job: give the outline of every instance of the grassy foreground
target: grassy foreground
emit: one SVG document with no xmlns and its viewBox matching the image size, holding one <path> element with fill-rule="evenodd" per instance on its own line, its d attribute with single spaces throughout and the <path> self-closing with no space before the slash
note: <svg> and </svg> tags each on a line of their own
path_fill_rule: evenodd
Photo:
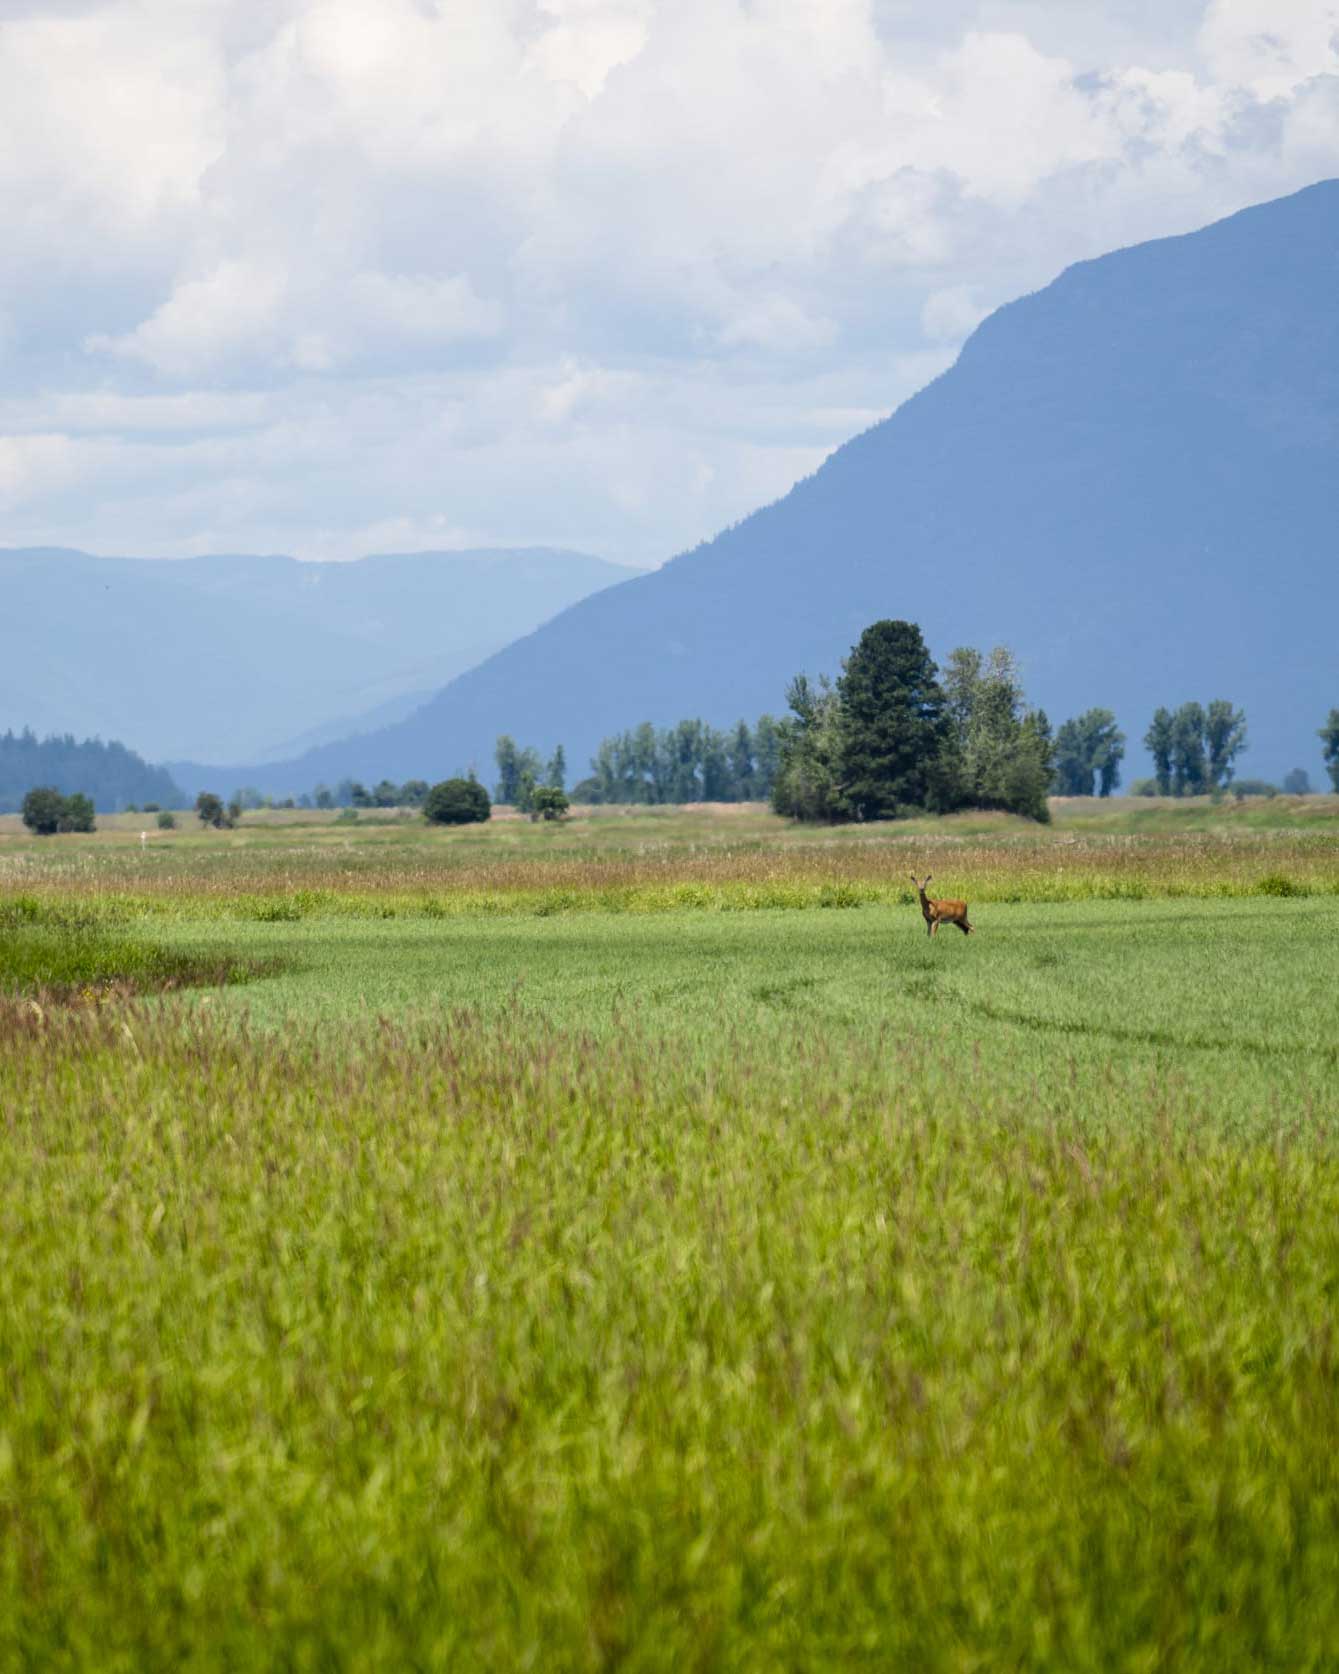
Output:
<svg viewBox="0 0 1339 1674">
<path fill-rule="evenodd" d="M 325 831 L 188 841 L 167 871 L 114 836 L 16 848 L 0 920 L 0 1405 L 0 1668 L 1329 1668 L 1339 1636 L 1339 1412 L 1334 1321 L 1339 1281 L 1339 1111 L 1334 991 L 1339 859 L 1308 831 L 1100 833 L 882 829 L 837 841 L 834 871 L 872 891 L 725 910 L 719 897 L 608 906 L 609 870 L 660 867 L 656 889 L 704 888 L 703 868 L 742 868 L 716 885 L 820 891 L 822 839 L 698 815 L 613 837 L 498 829 L 459 845 L 391 828 L 356 833 L 334 866 Z M 63 929 L 262 979 L 145 999 L 36 1004 L 23 949 Z M 894 882 L 911 843 L 951 885 L 993 875 L 977 937 L 929 940 Z M 1130 842 L 1146 875 L 1205 881 L 1204 846 L 1227 853 L 1239 888 L 1123 897 L 1104 892 L 1110 838 Z M 285 868 L 330 894 L 284 917 Z M 454 911 L 484 866 L 492 908 Z M 1050 903 L 1032 893 L 1059 866 L 1079 875 Z"/>
</svg>

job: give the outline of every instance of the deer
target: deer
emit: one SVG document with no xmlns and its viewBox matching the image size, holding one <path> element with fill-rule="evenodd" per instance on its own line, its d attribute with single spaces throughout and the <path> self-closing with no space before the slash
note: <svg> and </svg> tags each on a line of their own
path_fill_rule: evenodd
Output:
<svg viewBox="0 0 1339 1674">
<path fill-rule="evenodd" d="M 933 937 L 941 923 L 955 924 L 964 934 L 970 935 L 975 932 L 968 919 L 968 905 L 964 900 L 932 899 L 926 895 L 926 887 L 933 878 L 928 873 L 922 882 L 912 875 L 911 880 L 918 890 L 922 912 L 927 925 L 927 934 Z"/>
</svg>

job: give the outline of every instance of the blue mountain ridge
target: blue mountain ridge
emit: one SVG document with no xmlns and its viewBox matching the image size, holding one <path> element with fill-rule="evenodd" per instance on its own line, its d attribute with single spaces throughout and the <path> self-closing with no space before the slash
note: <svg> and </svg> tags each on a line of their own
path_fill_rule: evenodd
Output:
<svg viewBox="0 0 1339 1674">
<path fill-rule="evenodd" d="M 1154 707 L 1226 696 L 1247 710 L 1251 744 L 1241 770 L 1257 776 L 1320 766 L 1315 730 L 1339 696 L 1335 627 L 1339 597 L 1339 182 L 1327 181 L 1186 235 L 1138 245 L 1071 267 L 1045 289 L 1000 308 L 968 340 L 956 364 L 887 419 L 845 445 L 783 498 L 656 571 L 595 593 L 461 676 L 400 723 L 266 768 L 209 769 L 210 780 L 286 792 L 341 778 L 438 777 L 472 764 L 488 777 L 499 732 L 548 752 L 560 741 L 578 774 L 601 737 L 639 722 L 700 716 L 719 725 L 783 708 L 784 687 L 796 671 L 835 673 L 863 627 L 882 616 L 918 620 L 937 657 L 959 644 L 1008 644 L 1022 657 L 1029 694 L 1056 722 L 1096 704 L 1112 708 L 1132 741 L 1132 763 Z"/>
</svg>

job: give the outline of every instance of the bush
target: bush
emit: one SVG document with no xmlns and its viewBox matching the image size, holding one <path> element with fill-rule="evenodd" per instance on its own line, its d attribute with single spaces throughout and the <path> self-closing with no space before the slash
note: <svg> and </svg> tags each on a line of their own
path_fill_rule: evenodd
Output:
<svg viewBox="0 0 1339 1674">
<path fill-rule="evenodd" d="M 1247 797 L 1258 797 L 1273 798 L 1279 794 L 1278 787 L 1271 783 L 1260 779 L 1241 779 L 1233 782 L 1231 788 L 1236 799 L 1241 800 Z"/>
<path fill-rule="evenodd" d="M 21 810 L 23 822 L 34 834 L 44 836 L 62 832 L 92 832 L 95 828 L 95 809 L 91 799 L 79 792 L 67 797 L 52 787 L 36 787 L 25 795 Z"/>
<path fill-rule="evenodd" d="M 157 827 L 161 830 L 173 830 L 177 827 L 174 814 L 169 811 L 160 811 L 157 815 Z"/>
<path fill-rule="evenodd" d="M 64 799 L 64 806 L 59 826 L 59 831 L 88 833 L 95 830 L 95 808 L 90 798 L 80 793 L 75 793 Z"/>
<path fill-rule="evenodd" d="M 559 821 L 568 817 L 570 806 L 569 799 L 563 790 L 555 785 L 537 786 L 530 795 L 530 816 L 532 820 Z"/>
<path fill-rule="evenodd" d="M 1150 798 L 1158 796 L 1160 792 L 1156 778 L 1141 778 L 1132 781 L 1127 789 L 1130 796 Z"/>
<path fill-rule="evenodd" d="M 202 824 L 217 829 L 228 828 L 232 823 L 220 797 L 214 793 L 200 792 L 196 800 L 195 810 Z"/>
<path fill-rule="evenodd" d="M 434 785 L 425 799 L 423 810 L 428 823 L 441 824 L 466 824 L 486 821 L 490 818 L 491 806 L 486 790 L 476 779 L 453 778 Z"/>
<path fill-rule="evenodd" d="M 1308 772 L 1301 768 L 1294 768 L 1285 775 L 1282 786 L 1283 792 L 1290 795 L 1306 796 L 1314 793 Z"/>
<path fill-rule="evenodd" d="M 66 800 L 59 791 L 51 787 L 35 787 L 26 794 L 22 803 L 21 814 L 24 825 L 35 834 L 44 836 L 54 834 L 58 831 Z"/>
</svg>

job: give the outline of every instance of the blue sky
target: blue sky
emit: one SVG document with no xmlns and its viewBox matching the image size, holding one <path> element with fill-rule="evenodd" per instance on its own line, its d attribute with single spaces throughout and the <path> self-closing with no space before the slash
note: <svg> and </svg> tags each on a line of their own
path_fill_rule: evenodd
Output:
<svg viewBox="0 0 1339 1674">
<path fill-rule="evenodd" d="M 563 544 L 634 563 L 656 564 L 769 499 L 943 368 L 982 313 L 1106 248 L 1192 227 L 1339 171 L 1339 0 L 469 0 L 0 0 L 0 545 L 58 544 L 149 555 L 280 550 L 315 559 L 426 547 Z"/>
</svg>

